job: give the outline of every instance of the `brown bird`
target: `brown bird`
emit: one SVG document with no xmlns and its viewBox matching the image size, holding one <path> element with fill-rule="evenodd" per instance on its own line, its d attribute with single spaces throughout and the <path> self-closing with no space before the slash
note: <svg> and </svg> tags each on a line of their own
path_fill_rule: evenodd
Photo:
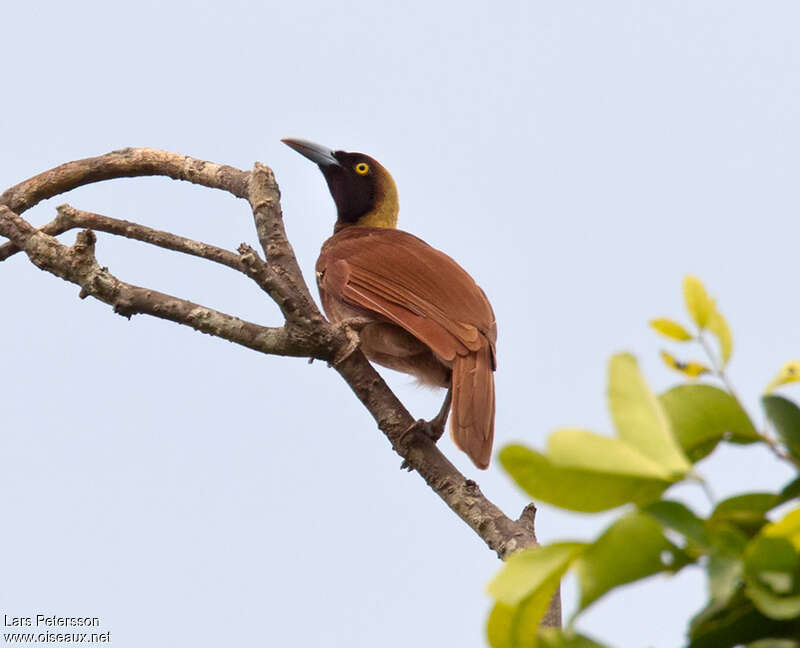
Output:
<svg viewBox="0 0 800 648">
<path fill-rule="evenodd" d="M 399 207 L 396 185 L 388 171 L 372 157 L 359 153 L 336 151 L 302 139 L 282 139 L 284 143 L 320 166 L 338 210 L 333 236 L 324 243 L 315 269 L 323 308 L 331 322 L 360 321 L 360 349 L 373 362 L 414 376 L 424 384 L 449 388 L 443 407 L 429 427 L 435 440 L 441 435 L 452 400 L 451 435 L 455 443 L 480 469 L 488 468 L 493 440 L 495 408 L 493 371 L 496 367 L 495 347 L 497 332 L 494 314 L 486 295 L 467 272 L 450 257 L 407 232 L 396 229 Z"/>
</svg>

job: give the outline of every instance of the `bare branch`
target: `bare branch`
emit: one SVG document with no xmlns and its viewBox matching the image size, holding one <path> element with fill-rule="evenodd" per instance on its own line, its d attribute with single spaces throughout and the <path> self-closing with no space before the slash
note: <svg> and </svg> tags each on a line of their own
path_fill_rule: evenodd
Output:
<svg viewBox="0 0 800 648">
<path fill-rule="evenodd" d="M 91 230 L 80 231 L 73 247 L 66 247 L 52 237 L 37 230 L 5 206 L 0 206 L 0 233 L 22 248 L 37 267 L 56 275 L 81 287 L 80 297 L 92 296 L 112 306 L 115 312 L 127 317 L 140 313 L 147 314 L 179 323 L 266 354 L 308 357 L 313 347 L 300 331 L 290 331 L 284 327 L 274 328 L 264 327 L 189 301 L 120 281 L 105 268 L 100 267 L 94 255 L 95 236 Z"/>
<path fill-rule="evenodd" d="M 240 198 L 248 198 L 249 173 L 226 165 L 220 165 L 187 156 L 149 148 L 126 148 L 95 157 L 68 162 L 31 178 L 8 189 L 0 197 L 0 202 L 20 215 L 41 201 L 84 185 L 115 178 L 160 175 L 212 188 L 224 190 Z"/>
<path fill-rule="evenodd" d="M 157 230 L 132 222 L 76 209 L 68 205 L 62 205 L 57 208 L 58 217 L 38 230 L 51 235 L 63 233 L 71 229 L 84 228 L 114 234 L 167 249 L 206 259 L 239 271 L 252 279 L 278 303 L 281 295 L 276 287 L 275 274 L 250 246 L 242 244 L 239 255 L 222 248 L 176 235 L 165 231 Z M 0 247 L 0 261 L 20 251 L 17 246 L 10 242 Z"/>
<path fill-rule="evenodd" d="M 414 468 L 455 513 L 463 520 L 502 558 L 519 549 L 537 544 L 533 528 L 525 520 L 513 521 L 483 495 L 475 482 L 466 478 L 441 452 L 431 439 L 425 434 L 408 432 L 416 422 L 360 351 L 352 354 L 335 367 L 375 419 L 381 429 L 387 436 L 395 451 Z"/>
<path fill-rule="evenodd" d="M 59 214 L 56 218 L 40 228 L 40 231 L 51 236 L 57 236 L 67 231 L 73 227 L 70 223 L 68 219 Z M 8 258 L 21 251 L 13 242 L 8 242 L 0 246 L 0 261 L 4 261 Z"/>
<path fill-rule="evenodd" d="M 201 160 L 187 156 L 149 148 L 127 148 L 99 156 L 69 162 L 37 175 L 10 188 L 0 195 L 0 203 L 20 215 L 43 200 L 85 185 L 114 178 L 160 175 L 212 188 L 222 189 L 239 198 L 247 198 L 250 174 L 235 168 Z M 0 250 L 0 261 L 10 255 L 9 247 Z M 60 233 L 55 229 L 45 233 L 53 235 Z"/>
<path fill-rule="evenodd" d="M 501 558 L 536 543 L 533 525 L 533 509 L 527 509 L 518 520 L 511 520 L 482 494 L 476 483 L 467 479 L 447 460 L 427 435 L 415 431 L 413 418 L 359 350 L 346 355 L 351 343 L 345 332 L 325 321 L 311 296 L 283 227 L 279 189 L 270 168 L 257 163 L 252 173 L 151 149 L 127 149 L 95 158 L 71 162 L 12 187 L 0 197 L 0 234 L 24 250 L 35 265 L 82 287 L 81 296 L 90 295 L 114 306 L 115 311 L 127 316 L 142 312 L 180 323 L 264 353 L 322 358 L 330 361 L 342 357 L 334 366 L 377 422 L 395 450 L 428 484 Z M 275 299 L 286 319 L 286 326 L 272 330 L 181 299 L 122 282 L 99 265 L 94 256 L 94 234 L 89 230 L 79 233 L 76 244 L 68 249 L 49 235 L 69 230 L 64 214 L 38 231 L 13 212 L 26 209 L 43 199 L 84 184 L 111 178 L 138 175 L 164 175 L 227 191 L 250 202 L 259 238 L 267 259 L 263 261 L 251 247 L 243 245 L 235 263 L 227 251 L 209 246 L 197 255 L 239 269 L 260 284 Z M 127 228 L 125 235 L 183 252 L 204 244 L 109 218 L 101 223 L 110 229 Z M 555 597 L 543 624 L 560 625 L 560 605 Z M 9 254 L 7 246 L 1 246 L 0 260 Z"/>
<path fill-rule="evenodd" d="M 270 266 L 280 278 L 282 283 L 282 297 L 288 313 L 287 319 L 302 325 L 319 324 L 325 321 L 317 307 L 303 279 L 301 271 L 292 247 L 286 236 L 280 203 L 280 192 L 272 170 L 262 163 L 256 163 L 250 175 L 248 199 L 252 208 L 258 237 Z"/>
<path fill-rule="evenodd" d="M 241 260 L 237 254 L 210 244 L 193 240 L 167 232 L 150 228 L 133 222 L 117 219 L 94 213 L 76 209 L 68 205 L 62 205 L 57 208 L 59 215 L 74 228 L 85 228 L 114 234 L 167 249 L 202 258 L 224 265 L 238 271 L 243 272 Z"/>
</svg>

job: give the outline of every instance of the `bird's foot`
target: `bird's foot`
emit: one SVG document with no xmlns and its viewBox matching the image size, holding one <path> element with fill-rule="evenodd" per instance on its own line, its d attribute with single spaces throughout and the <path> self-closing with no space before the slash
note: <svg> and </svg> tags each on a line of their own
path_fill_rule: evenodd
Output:
<svg viewBox="0 0 800 648">
<path fill-rule="evenodd" d="M 342 330 L 348 339 L 348 343 L 346 347 L 340 351 L 328 366 L 337 366 L 345 360 L 357 350 L 360 342 L 359 332 L 367 325 L 373 321 L 363 317 L 353 317 L 342 320 L 332 325 L 337 329 Z"/>
<path fill-rule="evenodd" d="M 403 433 L 402 438 L 410 434 L 424 434 L 430 438 L 435 444 L 441 436 L 444 428 L 443 422 L 438 421 L 438 416 L 430 421 L 423 419 L 419 419 L 414 423 Z M 413 470 L 412 466 L 404 459 L 401 465 L 401 470 Z"/>
<path fill-rule="evenodd" d="M 425 431 L 430 437 L 434 443 L 437 443 L 444 433 L 448 417 L 449 410 L 445 410 L 429 422 Z"/>
</svg>

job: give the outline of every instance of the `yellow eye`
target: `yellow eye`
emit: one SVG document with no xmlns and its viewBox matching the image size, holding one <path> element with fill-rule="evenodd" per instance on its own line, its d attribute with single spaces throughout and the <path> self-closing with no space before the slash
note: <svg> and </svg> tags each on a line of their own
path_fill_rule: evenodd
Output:
<svg viewBox="0 0 800 648">
<path fill-rule="evenodd" d="M 365 175 L 369 172 L 370 168 L 368 164 L 362 162 L 357 164 L 356 164 L 354 168 L 357 174 L 361 175 Z"/>
</svg>

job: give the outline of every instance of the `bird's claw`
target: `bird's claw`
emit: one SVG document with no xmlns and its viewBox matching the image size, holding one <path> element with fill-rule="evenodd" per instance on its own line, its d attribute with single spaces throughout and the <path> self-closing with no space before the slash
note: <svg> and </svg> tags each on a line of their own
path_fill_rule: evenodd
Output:
<svg viewBox="0 0 800 648">
<path fill-rule="evenodd" d="M 425 431 L 430 437 L 433 442 L 437 443 L 442 436 L 446 427 L 447 417 L 447 412 L 445 412 L 445 416 L 438 416 L 428 422 Z"/>
<path fill-rule="evenodd" d="M 430 421 L 423 419 L 418 419 L 403 433 L 402 437 L 411 434 L 423 433 L 432 440 L 434 444 L 441 438 L 444 428 L 444 421 L 440 421 L 438 416 Z M 406 470 L 410 471 L 414 469 L 405 459 L 401 464 L 401 470 Z"/>
</svg>

